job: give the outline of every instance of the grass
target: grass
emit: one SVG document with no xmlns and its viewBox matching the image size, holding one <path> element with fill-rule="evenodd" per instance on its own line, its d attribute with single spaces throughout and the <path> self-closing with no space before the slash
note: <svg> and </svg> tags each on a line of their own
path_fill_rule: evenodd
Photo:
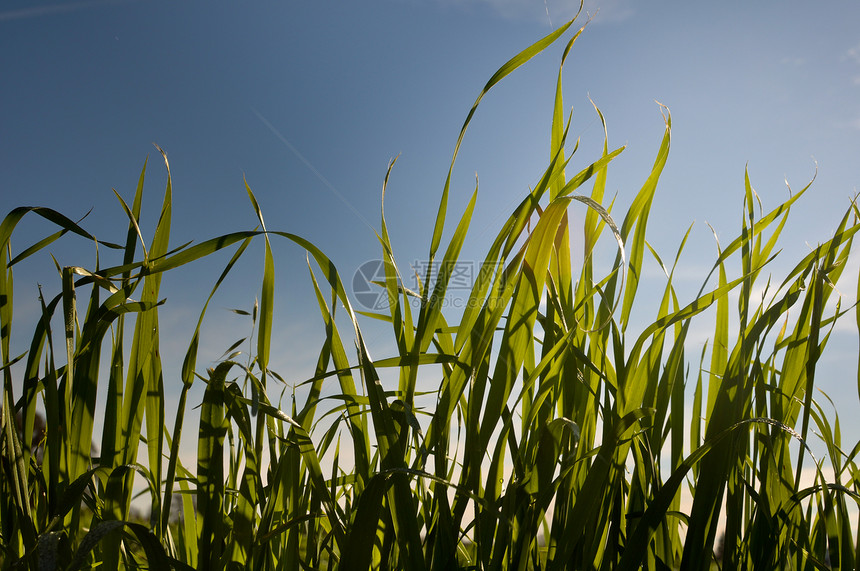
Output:
<svg viewBox="0 0 860 571">
<path fill-rule="evenodd" d="M 387 274 L 379 283 L 390 301 L 383 312 L 358 312 L 332 262 L 306 238 L 266 228 L 260 205 L 245 185 L 260 227 L 177 247 L 170 244 L 172 191 L 170 176 L 152 237 L 144 241 L 141 216 L 146 164 L 131 204 L 116 195 L 130 224 L 117 244 L 97 240 L 72 220 L 48 208 L 15 208 L 0 225 L 0 320 L 2 324 L 3 398 L 0 495 L 0 567 L 50 569 L 168 567 L 179 569 L 713 569 L 852 569 L 858 564 L 858 443 L 842 442 L 838 424 L 816 400 L 816 369 L 838 319 L 851 319 L 835 292 L 847 262 L 860 214 L 852 203 L 829 240 L 802 257 L 780 278 L 767 268 L 779 253 L 778 240 L 791 210 L 807 188 L 765 212 L 747 177 L 743 195 L 744 218 L 738 236 L 722 247 L 710 274 L 693 300 L 680 300 L 672 282 L 687 236 L 668 267 L 645 239 L 651 206 L 670 147 L 671 118 L 665 110 L 665 128 L 651 172 L 623 217 L 606 206 L 606 170 L 623 149 L 609 150 L 574 174 L 561 88 L 564 60 L 580 34 L 570 22 L 511 59 L 493 75 L 469 112 L 457 143 L 430 241 L 428 271 L 417 291 L 408 289 L 394 255 L 383 211 L 378 236 Z M 551 161 L 496 234 L 462 313 L 450 322 L 443 303 L 473 215 L 477 190 L 456 222 L 447 220 L 451 173 L 470 120 L 485 94 L 529 58 L 567 37 L 552 108 Z M 283 411 L 274 398 L 284 386 L 270 364 L 276 267 L 270 243 L 286 240 L 308 251 L 310 277 L 326 333 L 305 400 Z M 262 241 L 265 253 L 251 357 L 241 362 L 231 355 L 206 371 L 196 361 L 209 302 L 253 241 Z M 203 305 L 180 372 L 183 387 L 177 403 L 165 398 L 158 316 L 171 309 L 158 294 L 163 276 L 222 250 L 233 254 Z M 59 267 L 59 295 L 42 299 L 42 318 L 32 332 L 13 330 L 13 266 L 69 233 L 81 235 L 117 261 L 111 267 Z M 57 231 L 17 253 L 9 241 L 18 223 L 29 214 L 55 223 Z M 397 354 L 372 360 L 361 327 L 371 318 L 391 325 Z M 646 257 L 661 263 L 668 277 L 660 299 L 641 299 Z M 807 448 L 814 431 L 823 439 L 832 469 L 829 478 Z M 618 246 L 611 272 L 601 275 L 597 244 L 602 240 Z M 707 322 L 713 329 L 702 353 L 689 354 L 690 334 Z M 184 466 L 178 453 L 183 440 L 197 440 L 197 466 Z M 145 521 L 133 518 L 132 498 L 139 487 L 152 510 Z M 632 318 L 634 304 L 653 308 L 649 323 L 640 327 Z M 11 355 L 12 335 L 31 334 L 28 351 Z M 571 226 L 568 209 L 577 201 L 589 211 L 580 225 Z M 197 431 L 187 431 L 185 413 L 200 404 Z M 572 265 L 572 244 L 583 244 L 582 266 Z M 194 384 L 205 386 L 201 403 L 188 401 Z M 438 372 L 428 395 L 423 370 Z M 45 427 L 34 443 L 27 436 L 42 419 Z M 816 474 L 812 484 L 801 476 L 811 467 Z"/>
</svg>

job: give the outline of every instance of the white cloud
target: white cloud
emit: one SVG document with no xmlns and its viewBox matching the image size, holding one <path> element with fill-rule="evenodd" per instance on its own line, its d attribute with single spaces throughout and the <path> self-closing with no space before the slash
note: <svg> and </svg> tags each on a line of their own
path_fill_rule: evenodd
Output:
<svg viewBox="0 0 860 571">
<path fill-rule="evenodd" d="M 622 22 L 627 20 L 634 16 L 635 12 L 632 3 L 627 0 L 587 0 L 584 6 L 584 10 L 587 14 L 595 16 L 593 20 L 594 24 L 612 24 Z"/>
<path fill-rule="evenodd" d="M 844 58 L 854 62 L 856 64 L 860 64 L 860 43 L 845 52 Z M 860 85 L 860 76 L 854 75 L 852 79 L 852 85 Z M 860 128 L 860 120 L 853 123 L 853 126 Z"/>
<path fill-rule="evenodd" d="M 514 20 L 542 20 L 546 22 L 548 18 L 552 20 L 553 24 L 557 24 L 556 20 L 560 21 L 572 17 L 576 12 L 575 8 L 570 15 L 565 18 L 554 8 L 556 3 L 549 0 L 443 0 L 462 8 L 472 8 L 478 6 L 487 7 L 494 12 L 504 18 Z"/>
<path fill-rule="evenodd" d="M 859 44 L 849 49 L 846 53 L 846 57 L 852 60 L 856 63 L 860 64 L 860 44 Z"/>
<path fill-rule="evenodd" d="M 550 23 L 555 27 L 573 18 L 581 6 L 579 0 L 443 0 L 443 2 L 463 8 L 468 8 L 482 5 L 488 7 L 503 18 L 519 20 L 536 20 Z M 594 16 L 593 24 L 607 24 L 621 22 L 631 17 L 634 13 L 630 0 L 586 0 L 583 7 L 582 22 L 589 16 Z"/>
<path fill-rule="evenodd" d="M 804 57 L 793 57 L 785 56 L 780 62 L 785 65 L 790 65 L 799 67 L 807 63 L 808 59 Z"/>
<path fill-rule="evenodd" d="M 837 129 L 843 129 L 860 130 L 860 117 L 855 116 L 853 119 L 849 118 L 844 118 L 836 120 L 831 121 L 832 126 Z M 854 83 L 860 86 L 860 80 Z"/>
</svg>

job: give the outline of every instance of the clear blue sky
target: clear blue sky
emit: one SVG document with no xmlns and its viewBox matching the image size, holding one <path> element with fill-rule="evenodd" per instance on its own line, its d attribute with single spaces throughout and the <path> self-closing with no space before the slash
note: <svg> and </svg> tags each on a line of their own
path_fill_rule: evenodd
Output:
<svg viewBox="0 0 860 571">
<path fill-rule="evenodd" d="M 381 186 L 389 159 L 399 154 L 385 207 L 399 259 L 405 264 L 425 256 L 439 197 L 458 132 L 474 99 L 493 72 L 511 56 L 560 25 L 573 14 L 578 3 L 534 0 L 370 0 L 362 2 L 109 1 L 51 2 L 13 0 L 0 9 L 0 211 L 23 205 L 49 206 L 76 218 L 93 209 L 84 226 L 101 238 L 121 241 L 127 222 L 110 188 L 130 200 L 144 159 L 149 156 L 146 233 L 151 233 L 164 185 L 164 169 L 153 142 L 167 150 L 174 182 L 174 244 L 254 227 L 257 220 L 244 192 L 243 175 L 262 204 L 269 228 L 299 233 L 327 251 L 347 279 L 362 262 L 379 257 L 379 246 L 369 225 L 378 229 Z M 783 180 L 801 189 L 818 169 L 818 179 L 796 213 L 783 243 L 790 261 L 829 236 L 860 184 L 860 4 L 853 2 L 709 2 L 593 0 L 585 8 L 598 13 L 575 46 L 565 70 L 565 101 L 573 110 L 573 134 L 584 141 L 574 164 L 580 167 L 597 158 L 603 135 L 589 96 L 606 115 L 611 146 L 629 145 L 610 170 L 608 188 L 623 209 L 646 178 L 662 135 L 663 121 L 656 100 L 668 106 L 673 116 L 673 146 L 653 210 L 650 241 L 669 260 L 688 225 L 696 221 L 687 264 L 695 274 L 711 263 L 715 249 L 707 221 L 727 240 L 739 230 L 745 164 L 767 209 L 788 197 Z M 479 200 L 466 255 L 477 260 L 502 219 L 536 181 L 548 161 L 551 102 L 563 43 L 558 44 L 503 81 L 480 107 L 462 148 L 451 196 L 452 222 L 459 214 L 480 176 Z M 285 246 L 279 249 L 279 332 L 301 347 L 309 288 L 303 253 Z M 176 310 L 165 321 L 187 345 L 190 325 L 225 259 L 165 285 Z M 17 297 L 34 299 L 37 279 L 52 293 L 58 288 L 47 252 L 16 272 Z M 51 249 L 61 264 L 94 266 L 93 250 L 84 241 L 72 239 Z M 249 306 L 259 288 L 259 265 L 248 264 L 249 280 L 231 285 L 239 299 L 221 304 Z M 21 248 L 46 227 L 27 218 L 13 245 Z M 839 382 L 856 404 L 856 377 Z M 233 330 L 222 333 L 227 344 L 239 334 Z M 844 350 L 856 354 L 856 340 Z"/>
</svg>

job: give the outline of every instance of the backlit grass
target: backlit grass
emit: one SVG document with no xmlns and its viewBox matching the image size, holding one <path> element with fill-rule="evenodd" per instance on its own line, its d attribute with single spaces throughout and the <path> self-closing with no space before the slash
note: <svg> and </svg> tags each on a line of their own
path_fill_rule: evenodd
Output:
<svg viewBox="0 0 860 571">
<path fill-rule="evenodd" d="M 714 565 L 750 569 L 853 569 L 857 562 L 858 443 L 841 441 L 838 422 L 819 405 L 815 373 L 836 322 L 855 306 L 838 302 L 837 290 L 859 222 L 854 204 L 836 224 L 832 238 L 795 260 L 777 242 L 790 212 L 807 188 L 772 209 L 762 208 L 748 178 L 737 196 L 745 217 L 736 237 L 722 245 L 710 275 L 692 300 L 678 297 L 672 280 L 687 237 L 666 265 L 645 239 L 653 200 L 669 151 L 672 121 L 668 112 L 654 163 L 626 213 L 611 212 L 605 193 L 607 170 L 622 150 L 607 147 L 594 160 L 581 162 L 568 138 L 570 120 L 563 112 L 561 69 L 579 34 L 570 22 L 511 59 L 493 75 L 469 112 L 457 142 L 429 245 L 428 270 L 417 291 L 406 287 L 406 273 L 395 259 L 384 214 L 378 235 L 387 275 L 378 284 L 389 300 L 385 312 L 359 312 L 331 260 L 307 239 L 269 227 L 250 187 L 245 189 L 260 226 L 178 247 L 170 242 L 172 189 L 169 173 L 160 217 L 145 240 L 141 215 L 146 165 L 130 204 L 117 197 L 129 222 L 126 236 L 96 244 L 110 267 L 58 267 L 57 296 L 42 298 L 42 318 L 32 332 L 15 329 L 13 266 L 72 232 L 97 243 L 81 225 L 48 208 L 15 208 L 0 225 L 0 320 L 2 331 L 3 397 L 0 494 L 0 568 L 57 569 L 139 567 L 189 569 L 709 569 Z M 447 217 L 452 169 L 473 114 L 486 92 L 534 55 L 567 38 L 552 106 L 551 159 L 502 226 L 487 252 L 461 315 L 443 313 L 443 302 L 467 236 L 478 189 L 455 221 Z M 270 369 L 276 272 L 273 241 L 287 241 L 308 253 L 310 278 L 326 333 L 305 398 L 287 410 L 278 405 L 284 382 Z M 264 255 L 251 358 L 226 358 L 208 370 L 196 361 L 209 302 L 253 241 L 263 242 Z M 159 317 L 172 309 L 160 296 L 161 279 L 223 249 L 233 255 L 205 301 L 181 366 L 161 361 Z M 56 224 L 56 232 L 22 250 L 12 249 L 10 240 L 19 222 L 36 214 Z M 371 318 L 390 324 L 397 353 L 372 359 L 361 330 Z M 657 299 L 642 299 L 642 265 L 654 258 L 666 269 L 665 289 Z M 816 432 L 824 442 L 832 471 L 824 472 L 807 448 Z M 689 334 L 706 322 L 712 328 L 705 350 L 691 354 Z M 184 383 L 178 401 L 165 399 L 163 366 Z M 151 510 L 147 521 L 132 518 L 132 496 L 139 488 Z M 183 465 L 179 452 L 182 441 L 196 442 L 196 465 Z M 600 239 L 616 247 L 615 260 L 595 260 Z M 778 255 L 792 269 L 774 277 L 767 264 Z M 650 324 L 631 320 L 634 303 L 650 310 Z M 185 413 L 200 405 L 199 427 L 186 427 Z M 26 353 L 12 355 L 12 338 L 30 340 Z M 189 400 L 192 385 L 205 386 L 201 403 Z M 588 211 L 581 223 L 571 224 L 573 206 Z M 572 264 L 572 245 L 583 248 L 581 266 Z M 435 371 L 427 408 L 426 382 L 428 368 Z M 43 417 L 44 428 L 34 442 L 29 436 Z"/>
</svg>

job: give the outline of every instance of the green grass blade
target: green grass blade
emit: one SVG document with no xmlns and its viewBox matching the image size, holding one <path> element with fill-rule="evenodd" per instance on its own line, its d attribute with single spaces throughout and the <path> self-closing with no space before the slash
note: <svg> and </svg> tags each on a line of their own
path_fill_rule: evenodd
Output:
<svg viewBox="0 0 860 571">
<path fill-rule="evenodd" d="M 503 65 L 488 81 L 474 103 L 462 127 L 455 146 L 453 156 L 444 187 L 431 242 L 429 261 L 432 264 L 441 241 L 447 207 L 447 201 L 453 169 L 457 156 L 467 128 L 478 106 L 485 95 L 499 82 L 519 67 L 552 44 L 566 32 L 578 17 L 578 13 L 573 19 L 519 53 Z M 427 281 L 430 277 L 428 272 Z"/>
</svg>

